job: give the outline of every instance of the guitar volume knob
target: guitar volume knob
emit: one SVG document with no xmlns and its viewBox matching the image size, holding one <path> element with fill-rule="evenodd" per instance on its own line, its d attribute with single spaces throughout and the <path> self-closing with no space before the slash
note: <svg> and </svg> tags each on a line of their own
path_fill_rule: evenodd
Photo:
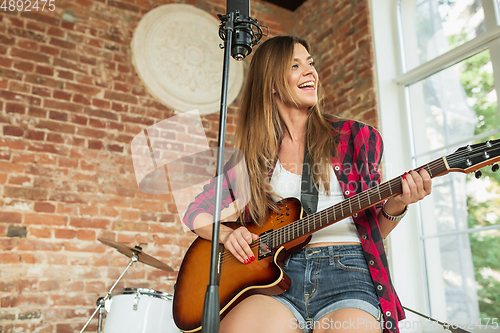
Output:
<svg viewBox="0 0 500 333">
<path fill-rule="evenodd" d="M 500 166 L 497 164 L 493 164 L 492 169 L 493 172 L 497 172 L 500 168 Z"/>
<path fill-rule="evenodd" d="M 481 178 L 482 174 L 483 173 L 479 170 L 475 172 L 475 178 L 477 179 Z"/>
</svg>

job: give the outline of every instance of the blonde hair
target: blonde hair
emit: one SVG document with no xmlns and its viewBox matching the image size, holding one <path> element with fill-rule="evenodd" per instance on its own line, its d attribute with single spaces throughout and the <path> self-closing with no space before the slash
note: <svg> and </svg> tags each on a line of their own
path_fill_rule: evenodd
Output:
<svg viewBox="0 0 500 333">
<path fill-rule="evenodd" d="M 295 43 L 301 43 L 309 53 L 309 47 L 306 41 L 294 36 L 279 36 L 267 40 L 259 46 L 253 56 L 250 64 L 242 94 L 241 106 L 238 112 L 238 119 L 235 138 L 237 148 L 242 152 L 246 162 L 250 185 L 248 208 L 249 217 L 240 211 L 241 221 L 250 219 L 262 226 L 270 209 L 278 208 L 269 195 L 272 190 L 269 183 L 271 171 L 277 160 L 279 145 L 286 129 L 278 111 L 273 95 L 273 88 L 282 100 L 294 101 L 287 78 L 292 67 Z M 330 158 L 336 154 L 336 136 L 320 105 L 323 93 L 319 87 L 318 96 L 318 103 L 310 108 L 306 124 L 306 139 L 309 149 L 311 166 L 319 166 L 311 170 L 315 183 L 319 183 L 328 193 L 330 176 L 329 170 Z"/>
</svg>

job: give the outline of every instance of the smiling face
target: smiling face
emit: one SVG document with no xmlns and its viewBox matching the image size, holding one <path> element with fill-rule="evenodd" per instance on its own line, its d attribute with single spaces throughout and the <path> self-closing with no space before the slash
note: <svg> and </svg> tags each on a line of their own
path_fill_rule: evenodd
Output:
<svg viewBox="0 0 500 333">
<path fill-rule="evenodd" d="M 293 100 L 288 102 L 293 104 L 300 109 L 307 109 L 317 103 L 318 99 L 317 89 L 318 85 L 318 74 L 314 66 L 314 62 L 312 57 L 304 46 L 297 42 L 294 47 L 293 62 L 289 73 L 287 79 L 288 84 L 292 94 Z"/>
</svg>

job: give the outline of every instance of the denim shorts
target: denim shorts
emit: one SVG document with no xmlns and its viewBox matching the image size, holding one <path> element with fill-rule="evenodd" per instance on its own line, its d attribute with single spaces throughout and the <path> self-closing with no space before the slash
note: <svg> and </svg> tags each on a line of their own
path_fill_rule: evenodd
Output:
<svg viewBox="0 0 500 333">
<path fill-rule="evenodd" d="M 380 322 L 382 318 L 379 301 L 375 291 L 374 285 L 365 259 L 361 245 L 345 245 L 304 248 L 290 256 L 285 263 L 284 270 L 291 280 L 291 286 L 287 291 L 279 295 L 271 296 L 287 306 L 293 313 L 297 322 L 290 322 L 295 328 L 301 327 L 304 333 L 311 333 L 316 324 L 321 325 L 321 318 L 331 312 L 344 308 L 357 308 L 367 312 Z"/>
</svg>

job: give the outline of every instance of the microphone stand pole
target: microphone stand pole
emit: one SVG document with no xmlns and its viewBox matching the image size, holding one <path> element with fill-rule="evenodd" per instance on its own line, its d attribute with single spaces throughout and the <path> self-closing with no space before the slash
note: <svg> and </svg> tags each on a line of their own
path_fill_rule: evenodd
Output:
<svg viewBox="0 0 500 333">
<path fill-rule="evenodd" d="M 229 76 L 229 67 L 231 55 L 231 47 L 234 24 L 234 13 L 230 12 L 225 16 L 218 15 L 221 20 L 226 19 L 225 25 L 224 56 L 222 85 L 220 115 L 219 126 L 218 149 L 217 153 L 215 199 L 213 221 L 213 226 L 210 267 L 210 277 L 205 296 L 204 306 L 202 320 L 202 333 L 218 333 L 220 322 L 220 312 L 219 293 L 218 286 L 219 282 L 218 275 L 219 240 L 222 190 L 223 176 L 224 152 L 227 114 L 227 96 Z"/>
</svg>

